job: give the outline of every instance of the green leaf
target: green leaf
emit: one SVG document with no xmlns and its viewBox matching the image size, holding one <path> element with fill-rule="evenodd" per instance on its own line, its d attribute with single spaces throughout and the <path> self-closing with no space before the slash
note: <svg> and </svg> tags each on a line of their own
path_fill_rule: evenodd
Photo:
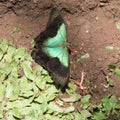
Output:
<svg viewBox="0 0 120 120">
<path fill-rule="evenodd" d="M 23 118 L 25 119 L 23 120 L 32 120 L 36 119 L 36 116 L 34 116 L 38 114 L 37 113 L 30 105 L 22 108 L 19 108 L 20 114 L 22 117 Z M 40 108 L 40 107 L 39 106 L 39 108 Z M 40 109 L 39 110 L 40 112 Z"/>
<path fill-rule="evenodd" d="M 21 119 L 19 118 L 23 118 L 22 117 L 20 113 L 20 109 L 15 107 L 13 109 L 13 114 L 15 117 Z"/>
<path fill-rule="evenodd" d="M 17 49 L 16 49 L 13 55 L 16 60 L 19 59 L 23 60 L 23 58 L 24 58 L 26 53 L 25 52 L 25 48 L 19 48 Z"/>
<path fill-rule="evenodd" d="M 66 113 L 68 114 L 63 114 L 62 117 L 58 117 L 61 119 L 59 120 L 74 120 L 74 117 L 72 113 Z"/>
<path fill-rule="evenodd" d="M 105 49 L 107 50 L 111 50 L 111 51 L 115 49 L 113 46 L 106 46 Z"/>
<path fill-rule="evenodd" d="M 29 83 L 28 82 L 28 81 L 24 75 L 21 79 L 20 77 L 20 83 L 19 88 L 20 86 L 20 92 L 21 94 L 25 94 L 31 91 L 32 89 L 32 82 L 31 84 Z"/>
<path fill-rule="evenodd" d="M 3 120 L 1 118 L 3 117 L 3 113 L 2 104 L 0 101 L 0 120 Z"/>
<path fill-rule="evenodd" d="M 91 116 L 91 113 L 90 112 L 86 110 L 83 110 L 79 113 L 75 113 L 75 120 L 89 120 L 87 118 Z"/>
<path fill-rule="evenodd" d="M 120 69 L 116 68 L 115 70 L 115 74 L 116 76 L 120 76 Z"/>
<path fill-rule="evenodd" d="M 43 103 L 43 102 L 47 101 L 46 98 L 46 94 L 42 94 L 40 95 L 36 98 L 33 100 L 39 103 Z"/>
<path fill-rule="evenodd" d="M 54 116 L 50 114 L 47 114 L 45 115 L 46 120 L 63 120 L 63 119 L 59 118 L 58 114 L 57 116 Z M 40 119 L 42 120 L 43 118 Z M 64 120 L 66 120 L 64 119 Z"/>
<path fill-rule="evenodd" d="M 111 51 L 116 50 L 120 50 L 120 48 L 119 47 L 107 46 L 106 45 L 105 49 Z"/>
<path fill-rule="evenodd" d="M 48 105 L 46 101 L 44 101 L 40 106 L 40 110 L 41 110 L 43 114 L 48 110 Z"/>
<path fill-rule="evenodd" d="M 35 65 L 37 66 L 34 66 L 34 73 L 37 75 L 41 74 L 39 75 L 41 75 L 43 69 L 44 68 L 39 65 Z"/>
<path fill-rule="evenodd" d="M 44 76 L 43 80 L 47 82 L 48 83 L 53 83 L 53 81 L 49 75 L 45 76 Z"/>
<path fill-rule="evenodd" d="M 28 61 L 32 61 L 32 59 L 30 55 L 26 54 L 25 49 L 26 48 L 20 48 L 16 49 L 13 55 L 15 60 L 18 61 L 23 61 L 24 60 Z"/>
<path fill-rule="evenodd" d="M 2 41 L 0 45 L 0 49 L 1 49 L 3 53 L 7 53 L 6 52 L 8 48 L 8 40 L 6 39 L 2 39 Z"/>
<path fill-rule="evenodd" d="M 77 62 L 81 61 L 82 60 L 87 59 L 91 56 L 90 55 L 89 53 L 85 53 L 87 54 L 83 55 L 79 58 L 78 58 Z"/>
<path fill-rule="evenodd" d="M 56 96 L 56 94 L 58 91 L 55 86 L 51 85 L 46 91 L 45 94 L 46 92 L 46 100 L 49 101 L 53 100 Z"/>
<path fill-rule="evenodd" d="M 81 97 L 81 95 L 77 94 L 75 94 L 73 95 L 68 98 L 61 98 L 62 101 L 67 102 L 73 102 L 71 103 L 79 101 Z"/>
<path fill-rule="evenodd" d="M 0 78 L 2 81 L 5 80 L 10 73 L 12 69 L 11 64 L 7 62 L 4 64 L 5 63 L 1 63 L 0 72 L 1 76 L 0 74 Z"/>
<path fill-rule="evenodd" d="M 106 112 L 108 115 L 112 109 L 115 109 L 117 100 L 115 96 L 106 96 L 102 99 L 102 103 L 104 108 L 103 108 Z"/>
<path fill-rule="evenodd" d="M 116 68 L 116 66 L 112 64 L 111 64 L 109 65 L 108 66 L 110 71 L 114 71 Z"/>
<path fill-rule="evenodd" d="M 76 90 L 77 86 L 74 84 L 69 83 L 68 85 L 69 89 L 73 92 Z M 68 90 L 67 89 L 67 91 L 68 91 Z"/>
<path fill-rule="evenodd" d="M 20 109 L 21 109 L 27 106 L 30 106 L 30 104 L 32 101 L 32 99 L 21 99 L 23 98 L 20 99 L 12 102 L 8 101 L 10 102 L 7 102 L 7 107 L 8 109 L 16 107 Z"/>
<path fill-rule="evenodd" d="M 32 43 L 32 48 L 33 48 L 35 44 L 35 40 L 33 39 L 32 38 L 31 45 Z"/>
<path fill-rule="evenodd" d="M 75 120 L 83 120 L 85 118 L 82 118 L 81 114 L 77 112 L 78 113 L 74 113 Z"/>
<path fill-rule="evenodd" d="M 119 31 L 120 29 L 120 22 L 116 23 L 116 27 Z"/>
<path fill-rule="evenodd" d="M 13 58 L 13 56 L 12 56 L 16 49 L 12 46 L 9 46 L 7 52 L 8 53 L 4 55 L 3 61 L 12 62 Z"/>
<path fill-rule="evenodd" d="M 84 96 L 81 100 L 83 109 L 85 109 L 89 107 L 90 106 L 90 102 L 89 101 L 91 96 L 89 95 Z"/>
<path fill-rule="evenodd" d="M 33 83 L 32 87 L 33 95 L 36 96 L 39 94 L 39 88 Z"/>
<path fill-rule="evenodd" d="M 113 84 L 113 80 L 110 78 L 108 78 L 108 85 L 111 86 L 115 86 Z"/>
<path fill-rule="evenodd" d="M 48 108 L 54 112 L 63 113 L 64 109 L 61 107 L 60 107 L 54 103 L 50 103 L 48 106 Z"/>
<path fill-rule="evenodd" d="M 3 52 L 1 48 L 0 49 L 0 62 L 2 60 L 3 56 Z"/>
<path fill-rule="evenodd" d="M 33 80 L 35 79 L 35 75 L 33 73 L 31 66 L 31 62 L 27 61 L 25 61 L 21 63 L 21 65 L 25 74 L 25 75 L 28 79 Z"/>
<path fill-rule="evenodd" d="M 105 120 L 105 118 L 106 118 L 104 113 L 100 111 L 101 112 L 95 112 L 93 116 L 91 117 L 95 120 Z"/>
<path fill-rule="evenodd" d="M 11 63 L 11 66 L 12 68 L 10 76 L 13 78 L 13 77 L 17 79 L 18 77 L 18 72 L 19 68 L 18 67 L 18 63 L 14 61 Z"/>
<path fill-rule="evenodd" d="M 72 112 L 75 110 L 74 106 L 71 106 L 63 109 L 63 113 L 66 113 L 64 114 Z"/>
<path fill-rule="evenodd" d="M 33 92 L 31 91 L 26 92 L 28 93 L 21 93 L 20 96 L 27 98 L 31 97 L 32 95 L 33 97 Z"/>
<path fill-rule="evenodd" d="M 16 33 L 20 32 L 20 28 L 19 27 L 15 27 L 13 30 L 12 34 L 16 34 Z"/>
<path fill-rule="evenodd" d="M 34 102 L 31 104 L 31 110 L 34 111 L 34 116 L 36 116 L 39 117 L 39 118 L 42 117 L 43 114 L 44 114 L 43 111 L 40 108 L 41 107 L 41 104 L 35 103 Z M 39 117 L 39 116 L 41 116 Z"/>
<path fill-rule="evenodd" d="M 87 118 L 91 116 L 91 113 L 90 112 L 86 110 L 83 110 L 80 112 L 82 116 L 85 116 L 82 118 Z"/>
<path fill-rule="evenodd" d="M 5 96 L 6 98 L 10 98 L 12 96 L 13 88 L 12 84 L 8 82 L 7 85 L 5 92 Z"/>
<path fill-rule="evenodd" d="M 0 102 L 3 100 L 5 92 L 5 87 L 1 82 L 0 84 Z"/>
<path fill-rule="evenodd" d="M 12 93 L 9 99 L 12 100 L 16 100 L 18 97 L 20 92 L 20 88 L 18 84 L 14 84 L 10 85 L 12 86 Z"/>
<path fill-rule="evenodd" d="M 120 104 L 116 104 L 115 109 L 120 110 Z"/>
<path fill-rule="evenodd" d="M 9 110 L 6 114 L 6 119 L 9 120 L 15 120 L 13 115 L 13 111 L 11 110 Z"/>
<path fill-rule="evenodd" d="M 41 88 L 39 89 L 43 90 L 45 89 L 46 81 L 44 79 L 37 77 L 34 79 L 34 81 L 38 88 Z"/>
</svg>

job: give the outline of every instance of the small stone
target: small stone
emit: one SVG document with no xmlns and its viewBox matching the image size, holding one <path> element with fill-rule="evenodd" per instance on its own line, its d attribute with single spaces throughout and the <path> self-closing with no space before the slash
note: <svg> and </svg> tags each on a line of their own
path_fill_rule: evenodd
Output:
<svg viewBox="0 0 120 120">
<path fill-rule="evenodd" d="M 89 30 L 87 30 L 84 32 L 89 33 Z"/>
<path fill-rule="evenodd" d="M 94 88 L 96 89 L 97 87 L 95 84 Z"/>
<path fill-rule="evenodd" d="M 107 89 L 105 88 L 103 88 L 103 92 L 107 92 Z"/>
<path fill-rule="evenodd" d="M 96 16 L 95 19 L 97 22 L 99 18 Z"/>
<path fill-rule="evenodd" d="M 102 62 L 103 61 L 102 58 L 98 58 L 98 61 Z"/>
</svg>

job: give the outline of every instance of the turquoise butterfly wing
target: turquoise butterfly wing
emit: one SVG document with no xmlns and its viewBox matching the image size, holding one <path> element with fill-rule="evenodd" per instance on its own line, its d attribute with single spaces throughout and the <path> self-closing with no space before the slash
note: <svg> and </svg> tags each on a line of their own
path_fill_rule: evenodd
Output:
<svg viewBox="0 0 120 120">
<path fill-rule="evenodd" d="M 59 29 L 58 28 L 57 34 L 56 36 L 52 38 L 48 38 L 44 43 L 43 50 L 49 57 L 54 58 L 54 57 L 58 57 L 58 58 L 61 63 L 62 64 L 67 67 L 68 67 L 69 63 L 68 62 L 69 56 L 68 58 L 68 53 L 66 39 L 66 30 L 65 25 L 63 22 L 62 24 Z"/>
</svg>

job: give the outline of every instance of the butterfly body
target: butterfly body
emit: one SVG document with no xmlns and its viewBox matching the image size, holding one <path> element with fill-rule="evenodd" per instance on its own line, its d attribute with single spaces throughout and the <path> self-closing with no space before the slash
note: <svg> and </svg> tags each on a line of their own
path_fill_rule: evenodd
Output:
<svg viewBox="0 0 120 120">
<path fill-rule="evenodd" d="M 69 55 L 68 50 L 67 48 L 69 44 L 67 42 L 66 31 L 66 27 L 63 19 L 59 11 L 55 8 L 53 9 L 52 9 L 48 23 L 48 24 L 45 31 L 41 32 L 41 34 L 36 37 L 35 40 L 35 45 L 31 55 L 32 55 L 32 57 L 36 62 L 42 66 L 47 69 L 52 77 L 52 78 L 55 82 L 57 84 L 63 87 L 66 86 L 67 83 L 69 78 Z"/>
</svg>

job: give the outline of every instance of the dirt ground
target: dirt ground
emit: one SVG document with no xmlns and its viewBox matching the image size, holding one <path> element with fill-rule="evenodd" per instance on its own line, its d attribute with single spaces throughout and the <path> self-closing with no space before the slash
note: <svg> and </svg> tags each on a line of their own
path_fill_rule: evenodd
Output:
<svg viewBox="0 0 120 120">
<path fill-rule="evenodd" d="M 120 51 L 118 50 L 109 51 L 104 48 L 108 46 L 120 47 L 120 31 L 116 29 L 115 23 L 120 22 L 120 0 L 72 0 L 68 1 L 64 0 L 24 0 L 26 1 L 20 0 L 0 0 L 0 38 L 5 38 L 11 41 L 18 47 L 23 47 L 27 48 L 27 49 L 30 54 L 32 47 L 31 42 L 39 33 L 45 29 L 49 16 L 50 11 L 52 4 L 62 11 L 61 12 L 63 15 L 67 26 L 68 40 L 72 47 L 78 51 L 77 55 L 70 55 L 71 59 L 70 58 L 71 68 L 71 74 L 72 78 L 76 79 L 80 78 L 81 71 L 85 70 L 85 79 L 89 80 L 90 84 L 85 86 L 90 87 L 91 91 L 93 102 L 99 102 L 104 95 L 113 94 L 120 97 L 120 77 L 117 77 L 111 73 L 108 69 L 108 64 L 114 64 L 120 67 L 120 61 L 119 63 L 120 55 Z M 83 60 L 79 62 L 76 62 L 78 58 L 82 55 L 87 53 L 91 54 L 89 59 Z M 110 87 L 106 88 L 107 82 L 107 76 L 113 78 L 114 87 Z M 20 32 L 19 32 L 12 36 L 13 29 L 16 27 L 20 28 Z"/>
</svg>

